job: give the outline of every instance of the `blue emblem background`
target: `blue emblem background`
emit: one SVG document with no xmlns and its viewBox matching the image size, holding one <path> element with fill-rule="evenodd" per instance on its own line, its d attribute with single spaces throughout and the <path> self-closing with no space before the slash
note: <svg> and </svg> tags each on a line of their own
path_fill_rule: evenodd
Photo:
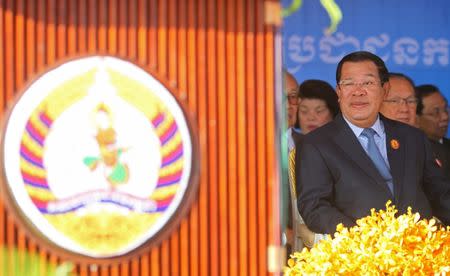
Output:
<svg viewBox="0 0 450 276">
<path fill-rule="evenodd" d="M 335 0 L 336 4 L 340 7 L 343 17 L 335 33 L 329 36 L 325 35 L 324 30 L 330 26 L 330 19 L 326 11 L 318 0 L 303 0 L 301 8 L 288 17 L 284 18 L 283 35 L 283 62 L 288 71 L 294 74 L 297 80 L 301 82 L 307 79 L 322 79 L 335 86 L 335 71 L 337 63 L 345 54 L 358 50 L 368 50 L 375 53 L 384 59 L 389 71 L 404 73 L 411 77 L 417 85 L 428 83 L 437 85 L 446 97 L 450 100 L 450 59 L 449 55 L 450 41 L 450 1 L 440 0 L 427 1 L 423 0 Z M 281 0 L 284 9 L 291 4 L 293 0 Z"/>
</svg>

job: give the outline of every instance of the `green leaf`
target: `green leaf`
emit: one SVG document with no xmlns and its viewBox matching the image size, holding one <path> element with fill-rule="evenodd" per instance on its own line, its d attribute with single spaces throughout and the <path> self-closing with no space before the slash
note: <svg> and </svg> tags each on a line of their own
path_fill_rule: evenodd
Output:
<svg viewBox="0 0 450 276">
<path fill-rule="evenodd" d="M 52 264 L 45 259 L 43 259 L 37 254 L 28 252 L 24 249 L 11 248 L 7 247 L 0 247 L 0 275 L 14 275 L 41 276 L 41 269 L 46 272 L 44 275 L 54 276 L 54 275 L 58 276 L 75 275 L 73 272 L 74 266 L 71 262 L 66 262 L 59 265 Z"/>
</svg>

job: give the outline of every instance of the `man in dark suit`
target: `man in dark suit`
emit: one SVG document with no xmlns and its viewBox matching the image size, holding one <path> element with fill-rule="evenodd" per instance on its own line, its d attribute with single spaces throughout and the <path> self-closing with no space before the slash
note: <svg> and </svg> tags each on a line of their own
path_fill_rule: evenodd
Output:
<svg viewBox="0 0 450 276">
<path fill-rule="evenodd" d="M 448 179 L 450 179 L 450 140 L 444 137 L 447 132 L 449 121 L 449 117 L 448 102 L 437 87 L 433 85 L 427 84 L 416 87 L 416 95 L 418 102 L 416 113 L 417 113 L 417 120 L 419 128 L 422 129 L 430 140 L 436 163 L 437 163 Z"/>
<path fill-rule="evenodd" d="M 450 224 L 450 184 L 446 181 L 433 159 L 429 142 L 421 131 L 408 125 L 388 119 L 378 113 L 389 87 L 388 72 L 384 63 L 379 57 L 368 52 L 353 52 L 344 57 L 338 65 L 336 75 L 338 93 L 341 112 L 332 122 L 306 135 L 296 156 L 296 169 L 299 211 L 309 228 L 316 233 L 334 233 L 337 224 L 342 223 L 346 226 L 353 226 L 358 218 L 370 215 L 370 208 L 385 209 L 386 201 L 391 200 L 402 214 L 410 206 L 424 217 L 436 216 L 446 224 Z"/>
<path fill-rule="evenodd" d="M 383 102 L 380 109 L 380 113 L 386 117 L 390 119 L 402 122 L 408 124 L 412 126 L 416 126 L 416 119 L 417 99 L 415 93 L 415 86 L 413 80 L 404 74 L 389 72 L 389 82 L 390 88 L 387 93 L 386 98 Z"/>
</svg>

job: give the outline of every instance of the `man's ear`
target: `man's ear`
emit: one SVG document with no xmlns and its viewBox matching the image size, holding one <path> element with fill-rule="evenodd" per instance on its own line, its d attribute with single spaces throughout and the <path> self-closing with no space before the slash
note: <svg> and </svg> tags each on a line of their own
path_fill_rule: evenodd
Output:
<svg viewBox="0 0 450 276">
<path fill-rule="evenodd" d="M 387 98 L 390 91 L 391 85 L 390 87 L 390 82 L 388 81 L 384 83 L 382 87 L 383 87 L 384 93 L 384 99 L 386 99 Z"/>
<path fill-rule="evenodd" d="M 420 126 L 421 126 L 423 122 L 422 123 L 422 118 L 421 116 L 416 114 L 415 117 L 416 115 L 416 126 L 420 128 Z"/>
<path fill-rule="evenodd" d="M 341 95 L 341 91 L 339 85 L 336 85 L 336 86 L 335 90 L 338 97 L 338 103 L 340 101 Z"/>
</svg>

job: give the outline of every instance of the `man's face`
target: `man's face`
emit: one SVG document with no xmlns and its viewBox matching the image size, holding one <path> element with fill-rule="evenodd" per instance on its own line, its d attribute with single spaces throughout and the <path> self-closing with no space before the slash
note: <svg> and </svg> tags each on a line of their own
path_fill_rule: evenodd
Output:
<svg viewBox="0 0 450 276">
<path fill-rule="evenodd" d="M 417 121 L 419 126 L 431 140 L 437 141 L 444 137 L 447 132 L 448 125 L 449 121 L 449 116 L 447 108 L 447 103 L 443 96 L 437 92 L 429 95 L 423 98 L 423 106 L 422 114 L 417 115 Z"/>
<path fill-rule="evenodd" d="M 298 85 L 296 81 L 292 76 L 287 74 L 285 80 L 285 95 L 287 98 L 286 103 L 287 101 L 287 111 L 288 123 L 288 127 L 292 127 L 295 125 L 298 107 L 299 98 L 298 97 Z"/>
<path fill-rule="evenodd" d="M 394 77 L 389 79 L 390 88 L 384 101 L 381 106 L 380 112 L 385 116 L 390 119 L 399 121 L 403 122 L 412 126 L 416 126 L 416 116 L 417 100 L 415 97 L 415 93 L 414 88 L 406 79 L 399 77 Z"/>
<path fill-rule="evenodd" d="M 382 85 L 380 79 L 376 65 L 370 61 L 362 61 L 360 62 L 345 62 L 342 67 L 341 72 L 341 78 L 336 88 L 339 99 L 340 106 L 342 114 L 354 125 L 364 128 L 371 127 L 374 123 L 377 117 L 381 105 L 389 86 L 388 82 Z"/>
</svg>

